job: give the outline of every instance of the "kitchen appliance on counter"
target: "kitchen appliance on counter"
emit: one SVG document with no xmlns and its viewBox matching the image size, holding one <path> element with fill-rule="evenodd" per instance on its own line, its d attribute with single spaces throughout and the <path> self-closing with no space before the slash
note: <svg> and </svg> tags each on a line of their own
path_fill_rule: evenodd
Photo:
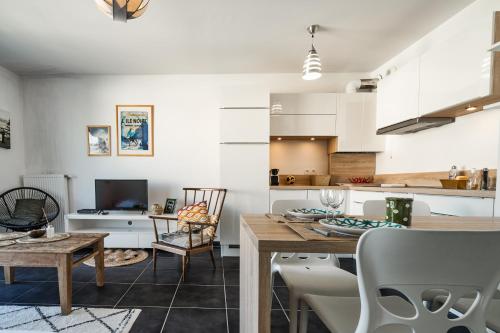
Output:
<svg viewBox="0 0 500 333">
<path fill-rule="evenodd" d="M 279 174 L 279 169 L 276 169 L 274 168 L 270 170 L 270 185 L 273 186 L 278 186 L 280 184 L 279 181 L 279 177 L 278 172 Z"/>
</svg>

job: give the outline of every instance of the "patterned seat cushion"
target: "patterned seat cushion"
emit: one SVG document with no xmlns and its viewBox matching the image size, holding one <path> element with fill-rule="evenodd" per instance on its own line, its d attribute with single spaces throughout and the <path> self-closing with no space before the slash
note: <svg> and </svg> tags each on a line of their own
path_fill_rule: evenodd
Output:
<svg viewBox="0 0 500 333">
<path fill-rule="evenodd" d="M 159 242 L 183 248 L 190 248 L 189 239 L 189 234 L 181 231 L 170 233 L 165 233 L 160 235 L 161 241 Z M 192 233 L 192 246 L 195 247 L 202 245 L 200 233 Z M 211 238 L 204 234 L 203 240 L 203 244 L 208 244 Z"/>
</svg>

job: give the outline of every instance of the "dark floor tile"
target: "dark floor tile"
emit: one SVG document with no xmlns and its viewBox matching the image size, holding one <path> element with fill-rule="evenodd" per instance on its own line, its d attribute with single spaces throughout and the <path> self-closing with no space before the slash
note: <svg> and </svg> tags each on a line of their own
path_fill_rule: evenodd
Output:
<svg viewBox="0 0 500 333">
<path fill-rule="evenodd" d="M 181 274 L 179 270 L 171 269 L 158 269 L 155 271 L 148 269 L 139 277 L 139 279 L 135 282 L 141 284 L 141 283 L 162 284 L 172 284 L 177 285 L 181 277 Z"/>
<path fill-rule="evenodd" d="M 281 304 L 285 310 L 289 309 L 289 305 L 288 288 L 286 287 L 275 287 L 273 288 L 275 296 L 279 299 L 279 300 Z M 279 304 L 276 299 L 275 297 L 273 300 L 273 309 L 278 309 Z"/>
<path fill-rule="evenodd" d="M 188 284 L 211 285 L 220 285 L 220 286 L 224 285 L 224 278 L 222 268 L 218 269 L 208 268 L 204 268 L 202 269 L 198 268 L 194 269 L 190 268 L 186 271 L 184 281 L 181 281 L 181 284 Z"/>
<path fill-rule="evenodd" d="M 285 314 L 282 310 L 272 310 L 271 313 L 271 332 L 274 333 L 288 333 L 289 331 L 289 322 Z"/>
<path fill-rule="evenodd" d="M 181 267 L 181 261 L 180 257 L 158 257 L 157 260 L 157 265 L 156 269 L 180 269 Z M 154 268 L 153 263 L 150 264 L 147 269 L 149 270 L 153 270 Z"/>
<path fill-rule="evenodd" d="M 2 303 L 6 303 L 11 301 L 36 286 L 36 284 L 34 283 L 26 283 L 18 282 L 8 285 L 3 282 L 0 282 L 0 302 Z"/>
<path fill-rule="evenodd" d="M 156 333 L 161 332 L 162 327 L 167 314 L 168 310 L 167 308 L 149 308 L 140 308 L 141 312 L 139 316 L 131 328 L 130 333 Z"/>
<path fill-rule="evenodd" d="M 226 257 L 222 257 L 222 259 L 225 271 L 226 270 L 239 270 L 240 268 L 240 258 L 238 257 L 232 257 L 224 256 Z"/>
<path fill-rule="evenodd" d="M 13 299 L 11 303 L 22 304 L 60 304 L 59 297 L 59 288 L 57 282 L 45 282 L 41 283 L 37 283 L 33 288 Z M 72 290 L 73 294 L 74 294 L 86 285 L 83 283 L 72 283 Z"/>
<path fill-rule="evenodd" d="M 224 274 L 225 284 L 228 285 L 233 285 L 238 286 L 240 283 L 240 274 L 239 270 L 224 270 Z"/>
<path fill-rule="evenodd" d="M 228 309 L 227 311 L 228 321 L 228 325 L 229 333 L 237 333 L 239 332 L 239 328 L 240 310 Z"/>
<path fill-rule="evenodd" d="M 240 306 L 240 290 L 239 286 L 227 286 L 225 287 L 227 306 L 229 308 L 233 308 L 238 309 Z"/>
<path fill-rule="evenodd" d="M 118 305 L 122 307 L 126 306 L 133 307 L 148 306 L 169 307 L 177 287 L 176 285 L 163 285 L 141 284 L 134 284 L 132 287 Z"/>
<path fill-rule="evenodd" d="M 57 272 L 56 268 L 50 268 L 28 267 L 19 267 L 15 269 L 15 281 L 22 282 L 28 282 L 49 281 L 57 281 Z"/>
<path fill-rule="evenodd" d="M 187 333 L 198 332 L 213 332 L 222 333 L 227 332 L 226 315 L 226 309 L 186 309 L 172 308 L 168 316 L 163 332 Z M 192 319 L 196 318 L 196 320 Z"/>
<path fill-rule="evenodd" d="M 105 268 L 104 277 L 105 275 L 105 282 L 110 283 L 131 283 L 135 281 L 139 276 L 143 272 L 144 268 L 131 268 L 127 267 L 119 267 Z"/>
<path fill-rule="evenodd" d="M 274 286 L 286 286 L 286 284 L 279 273 L 275 273 L 274 278 Z"/>
<path fill-rule="evenodd" d="M 356 274 L 356 262 L 354 259 L 348 258 L 339 258 L 340 265 L 340 269 L 341 268 L 353 274 Z"/>
<path fill-rule="evenodd" d="M 122 296 L 126 292 L 130 285 L 124 284 L 113 284 L 107 283 L 102 287 L 98 287 L 93 283 L 88 283 L 86 285 L 73 295 L 73 303 L 76 305 L 83 305 L 90 306 L 103 305 L 113 306 Z"/>
<path fill-rule="evenodd" d="M 224 286 L 209 286 L 187 285 L 180 285 L 176 295 L 172 307 L 191 307 L 214 308 L 225 308 L 224 290 Z"/>
<path fill-rule="evenodd" d="M 74 269 L 73 270 L 72 276 L 73 282 L 88 282 L 95 281 L 96 277 L 96 271 L 94 267 L 87 266 L 82 264 Z"/>
<path fill-rule="evenodd" d="M 308 332 L 323 333 L 330 333 L 330 330 L 325 326 L 321 320 L 314 312 L 310 311 L 309 310 L 308 327 Z"/>
</svg>

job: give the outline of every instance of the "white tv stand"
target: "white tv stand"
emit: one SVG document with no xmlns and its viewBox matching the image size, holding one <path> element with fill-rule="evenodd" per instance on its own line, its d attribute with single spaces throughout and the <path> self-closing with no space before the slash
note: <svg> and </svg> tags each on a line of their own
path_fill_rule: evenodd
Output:
<svg viewBox="0 0 500 333">
<path fill-rule="evenodd" d="M 110 234 L 105 240 L 105 248 L 151 248 L 151 242 L 155 240 L 153 224 L 148 212 L 142 215 L 140 212 L 134 213 L 128 213 L 112 212 L 106 215 L 90 214 L 82 214 L 74 213 L 65 215 L 65 232 L 89 233 L 100 232 L 106 232 Z M 158 231 L 160 234 L 167 231 L 167 221 L 157 221 Z M 176 221 L 168 221 L 171 231 L 176 230 Z M 176 217 L 175 213 L 166 216 Z"/>
</svg>

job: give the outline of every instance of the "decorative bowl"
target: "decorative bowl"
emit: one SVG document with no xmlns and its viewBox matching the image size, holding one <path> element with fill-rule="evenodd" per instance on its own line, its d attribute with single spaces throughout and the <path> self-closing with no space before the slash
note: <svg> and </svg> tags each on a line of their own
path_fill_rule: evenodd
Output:
<svg viewBox="0 0 500 333">
<path fill-rule="evenodd" d="M 347 179 L 352 183 L 357 184 L 361 184 L 372 183 L 373 181 L 373 177 L 371 176 L 364 176 L 360 177 L 351 177 Z"/>
</svg>

